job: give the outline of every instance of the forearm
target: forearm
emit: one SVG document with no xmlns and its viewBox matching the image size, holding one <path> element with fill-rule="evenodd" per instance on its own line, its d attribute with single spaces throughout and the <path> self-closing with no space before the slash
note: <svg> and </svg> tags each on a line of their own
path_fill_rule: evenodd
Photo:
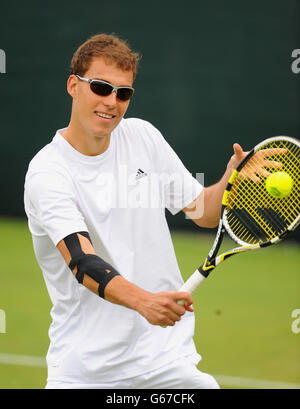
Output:
<svg viewBox="0 0 300 409">
<path fill-rule="evenodd" d="M 193 311 L 191 305 L 193 302 L 191 295 L 185 292 L 162 292 L 154 294 L 144 290 L 136 285 L 128 281 L 117 272 L 114 267 L 97 256 L 91 242 L 88 232 L 77 232 L 69 235 L 59 242 L 57 246 L 63 257 L 79 283 L 111 303 L 118 304 L 136 311 L 144 317 L 150 323 L 154 325 L 174 325 L 186 311 Z M 178 300 L 187 300 L 184 306 L 178 304 Z"/>
<path fill-rule="evenodd" d="M 141 306 L 152 294 L 148 292 L 128 281 L 122 276 L 117 276 L 108 283 L 105 289 L 104 295 L 106 300 L 115 304 L 118 304 L 134 310 L 141 313 Z"/>
<path fill-rule="evenodd" d="M 243 152 L 242 148 L 237 144 L 233 144 L 234 153 L 228 163 L 224 174 L 218 183 L 203 189 L 203 190 L 196 200 L 187 207 L 183 209 L 183 212 L 193 220 L 198 226 L 202 227 L 213 228 L 217 226 L 220 218 L 223 194 L 231 175 L 233 171 L 244 157 L 246 156 L 247 152 Z"/>
<path fill-rule="evenodd" d="M 232 173 L 233 169 L 229 167 L 227 167 L 226 171 L 223 176 L 218 183 L 215 184 L 204 189 L 204 209 L 205 221 L 204 221 L 206 225 L 202 227 L 216 227 L 219 221 L 221 213 L 222 199 L 224 191 L 228 183 L 228 181 Z M 201 222 L 201 219 L 198 220 Z"/>
<path fill-rule="evenodd" d="M 178 321 L 180 321 L 182 315 L 187 311 L 193 312 L 194 311 L 192 307 L 193 299 L 190 293 L 184 292 L 166 291 L 153 294 L 137 286 L 120 276 L 118 276 L 111 280 L 109 284 L 106 286 L 105 295 L 106 300 L 132 309 L 136 311 L 146 319 L 151 325 L 172 326 Z M 186 300 L 184 305 L 177 304 L 181 300 Z"/>
<path fill-rule="evenodd" d="M 228 165 L 226 171 L 223 176 L 219 182 L 203 189 L 199 196 L 187 207 L 183 209 L 183 212 L 199 226 L 207 228 L 213 228 L 217 226 L 220 218 L 222 201 L 223 194 L 233 169 L 230 167 Z"/>
</svg>

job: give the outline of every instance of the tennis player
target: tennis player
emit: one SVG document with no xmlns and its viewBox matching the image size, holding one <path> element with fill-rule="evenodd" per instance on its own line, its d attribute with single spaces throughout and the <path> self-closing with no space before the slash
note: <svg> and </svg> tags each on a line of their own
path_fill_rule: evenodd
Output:
<svg viewBox="0 0 300 409">
<path fill-rule="evenodd" d="M 48 373 L 47 388 L 219 388 L 213 377 L 198 370 L 196 366 L 201 358 L 193 343 L 194 325 L 193 300 L 190 294 L 176 291 L 183 283 L 176 259 L 165 215 L 165 208 L 173 214 L 183 211 L 201 227 L 215 227 L 219 219 L 222 195 L 230 174 L 245 154 L 239 144 L 234 144 L 234 153 L 221 180 L 213 186 L 205 188 L 188 172 L 176 154 L 156 128 L 144 120 L 124 117 L 134 91 L 133 86 L 139 58 L 126 42 L 113 35 L 99 34 L 84 42 L 73 55 L 67 89 L 72 98 L 72 112 L 68 126 L 57 131 L 52 141 L 36 154 L 29 165 L 25 183 L 25 207 L 33 240 L 35 254 L 42 271 L 53 306 L 51 311 L 52 323 L 49 331 L 50 345 L 47 357 Z M 185 305 L 177 304 L 184 298 Z"/>
</svg>

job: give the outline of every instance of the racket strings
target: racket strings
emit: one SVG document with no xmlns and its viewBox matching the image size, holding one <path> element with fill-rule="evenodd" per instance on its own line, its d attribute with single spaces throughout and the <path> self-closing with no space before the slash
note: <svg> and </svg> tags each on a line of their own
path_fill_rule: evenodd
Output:
<svg viewBox="0 0 300 409">
<path fill-rule="evenodd" d="M 261 147 L 259 151 L 255 153 L 235 177 L 227 200 L 227 222 L 233 234 L 242 240 L 250 244 L 255 244 L 267 241 L 276 237 L 287 229 L 295 220 L 298 216 L 300 211 L 300 183 L 299 179 L 300 165 L 300 148 L 295 144 L 285 140 L 277 140 L 268 143 Z M 262 167 L 269 173 L 280 171 L 288 173 L 293 180 L 293 187 L 289 196 L 280 199 L 272 197 L 267 191 L 265 187 L 266 175 L 260 173 Z M 280 168 L 274 165 L 274 161 L 283 164 Z M 260 178 L 260 182 L 252 180 L 254 176 Z"/>
<path fill-rule="evenodd" d="M 263 205 L 266 205 L 265 200 L 265 195 L 261 195 L 261 189 L 263 185 L 261 183 L 260 185 L 256 185 L 255 188 L 259 187 L 260 190 L 259 195 L 256 196 L 257 200 L 254 207 L 258 208 Z M 278 201 L 277 199 L 277 211 L 282 214 L 280 215 L 286 216 L 285 206 L 282 204 L 287 204 L 283 201 Z M 291 171 L 291 166 L 288 166 L 289 163 L 288 156 L 286 156 L 286 167 L 290 169 L 289 173 L 293 173 Z M 297 196 L 294 195 L 294 197 L 292 196 L 290 197 L 290 201 L 292 204 L 297 200 Z M 252 161 L 252 166 L 256 166 L 254 161 Z M 271 196 L 267 195 L 267 199 L 271 199 Z M 272 157 L 271 159 L 277 159 L 276 157 Z M 247 194 L 249 194 L 249 189 L 247 189 Z M 249 188 L 249 184 L 248 183 L 247 188 Z M 266 213 L 264 211 L 264 217 Z M 273 211 L 273 215 L 276 214 Z M 284 222 L 284 228 L 286 224 Z M 274 198 L 273 201 L 274 203 Z"/>
</svg>

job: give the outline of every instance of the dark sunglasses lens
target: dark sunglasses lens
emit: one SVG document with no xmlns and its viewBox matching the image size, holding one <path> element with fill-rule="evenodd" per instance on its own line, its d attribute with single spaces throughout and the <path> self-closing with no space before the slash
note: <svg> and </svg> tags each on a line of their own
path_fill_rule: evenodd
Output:
<svg viewBox="0 0 300 409">
<path fill-rule="evenodd" d="M 98 95 L 102 96 L 106 96 L 110 95 L 113 89 L 113 87 L 109 84 L 104 83 L 96 81 L 94 81 L 90 83 L 90 87 L 93 92 Z M 123 87 L 125 88 L 119 88 L 117 92 L 117 96 L 120 100 L 124 101 L 129 100 L 132 96 L 134 91 L 130 88 Z"/>
<path fill-rule="evenodd" d="M 132 97 L 133 93 L 133 90 L 129 88 L 124 88 L 126 87 L 118 89 L 117 93 L 117 97 L 121 100 L 124 101 L 128 100 Z"/>
<path fill-rule="evenodd" d="M 92 91 L 96 94 L 101 96 L 105 96 L 109 95 L 112 91 L 112 89 L 113 89 L 111 85 L 99 82 L 92 82 L 90 85 Z"/>
</svg>

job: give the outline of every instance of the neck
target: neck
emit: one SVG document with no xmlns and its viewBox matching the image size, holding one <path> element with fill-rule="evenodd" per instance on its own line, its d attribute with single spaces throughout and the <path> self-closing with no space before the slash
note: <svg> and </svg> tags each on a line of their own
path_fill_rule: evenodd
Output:
<svg viewBox="0 0 300 409">
<path fill-rule="evenodd" d="M 71 121 L 68 126 L 62 134 L 62 135 L 72 147 L 81 153 L 88 156 L 94 156 L 99 155 L 103 153 L 108 149 L 110 142 L 110 135 L 108 135 L 101 137 L 91 134 L 87 132 L 82 127 L 78 127 Z"/>
</svg>

